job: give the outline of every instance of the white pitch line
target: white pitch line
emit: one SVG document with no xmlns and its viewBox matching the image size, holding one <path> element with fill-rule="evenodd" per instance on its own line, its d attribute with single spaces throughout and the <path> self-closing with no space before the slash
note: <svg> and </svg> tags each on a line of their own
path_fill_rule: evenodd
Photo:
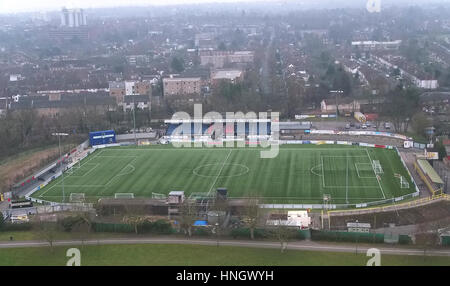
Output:
<svg viewBox="0 0 450 286">
<path fill-rule="evenodd" d="M 184 151 L 188 150 L 197 151 L 214 151 L 233 150 L 237 150 L 258 151 L 266 150 L 269 148 L 263 148 L 259 147 L 257 148 L 253 147 L 241 148 L 235 148 L 217 147 L 213 148 L 211 147 L 193 148 L 195 147 L 190 148 L 186 147 L 187 148 L 160 148 L 138 149 L 134 148 L 120 149 L 103 149 L 102 151 L 132 151 Z M 355 151 L 362 151 L 365 149 L 339 148 L 281 148 L 278 150 L 283 151 L 283 150 L 292 151 L 303 151 L 301 150 L 308 151 L 350 151 L 348 150 Z M 364 155 L 358 156 L 360 155 L 355 155 L 355 157 L 361 157 Z"/>
<path fill-rule="evenodd" d="M 371 179 L 376 178 L 376 176 L 372 177 L 366 177 L 360 176 L 359 169 L 358 170 L 358 165 L 372 165 L 369 163 L 355 163 L 355 167 L 359 178 L 364 179 Z M 365 171 L 367 171 L 366 169 Z"/>
<path fill-rule="evenodd" d="M 229 157 L 233 150 L 231 148 L 230 151 L 228 153 L 226 158 L 223 162 L 221 168 L 218 173 L 212 185 L 211 186 L 209 192 L 208 190 L 208 195 L 209 195 L 217 181 L 220 176 L 221 173 Z"/>
<path fill-rule="evenodd" d="M 109 185 L 114 179 L 120 176 L 126 175 L 132 173 L 130 172 L 122 174 L 121 173 L 124 169 L 130 165 L 131 166 L 134 168 L 132 172 L 136 169 L 135 168 L 132 164 L 138 157 L 133 157 L 135 158 L 128 163 L 117 173 L 105 184 L 104 185 L 105 187 Z"/>
<path fill-rule="evenodd" d="M 99 166 L 101 164 L 97 163 L 96 164 L 92 163 L 88 163 L 83 165 L 84 166 L 88 164 L 90 165 L 94 165 L 94 167 L 89 170 L 84 174 L 82 176 L 74 175 L 74 173 L 75 171 L 72 172 L 71 177 L 79 178 L 84 177 Z M 77 169 L 78 170 L 80 170 L 81 167 Z"/>
<path fill-rule="evenodd" d="M 325 176 L 324 169 L 323 156 L 321 156 L 322 173 L 323 184 L 323 188 L 326 188 L 325 183 L 325 178 L 324 180 Z"/>
<path fill-rule="evenodd" d="M 380 188 L 383 195 L 383 198 L 386 199 L 386 197 L 380 182 L 379 177 L 378 175 L 377 177 L 377 175 L 373 166 L 373 164 L 372 167 L 372 168 L 376 177 L 379 187 Z M 367 154 L 371 163 L 372 165 L 372 162 L 373 162 L 367 149 L 366 150 Z"/>
</svg>

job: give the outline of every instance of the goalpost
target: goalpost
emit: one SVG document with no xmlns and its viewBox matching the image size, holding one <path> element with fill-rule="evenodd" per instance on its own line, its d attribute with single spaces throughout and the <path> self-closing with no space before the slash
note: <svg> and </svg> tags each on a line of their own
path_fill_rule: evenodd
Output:
<svg viewBox="0 0 450 286">
<path fill-rule="evenodd" d="M 168 197 L 164 194 L 156 193 L 152 192 L 152 198 L 155 199 L 165 199 Z"/>
<path fill-rule="evenodd" d="M 400 178 L 400 184 L 402 189 L 408 189 L 409 187 L 409 183 L 402 175 Z"/>
<path fill-rule="evenodd" d="M 70 202 L 73 203 L 84 203 L 85 201 L 85 193 L 71 193 L 69 199 Z"/>
<path fill-rule="evenodd" d="M 399 181 L 401 189 L 408 189 L 409 187 L 409 182 L 404 178 L 405 177 L 399 174 L 395 174 L 393 175 L 399 179 Z"/>
<path fill-rule="evenodd" d="M 115 193 L 114 197 L 117 199 L 127 199 L 134 198 L 134 193 Z"/>
<path fill-rule="evenodd" d="M 72 174 L 81 168 L 81 162 L 80 160 L 74 164 L 71 168 L 66 171 L 68 174 Z"/>
</svg>

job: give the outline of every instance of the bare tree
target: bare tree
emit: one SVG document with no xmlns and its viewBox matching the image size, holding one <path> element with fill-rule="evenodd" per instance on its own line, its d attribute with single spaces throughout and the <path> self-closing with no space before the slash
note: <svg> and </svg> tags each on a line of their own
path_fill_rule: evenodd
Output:
<svg viewBox="0 0 450 286">
<path fill-rule="evenodd" d="M 92 223 L 88 213 L 82 213 L 78 215 L 78 219 L 74 226 L 73 226 L 72 230 L 81 241 L 83 246 L 84 246 L 84 241 L 88 239 L 91 233 L 91 229 Z"/>
<path fill-rule="evenodd" d="M 254 239 L 254 231 L 258 224 L 260 216 L 260 212 L 259 203 L 257 199 L 255 198 L 249 198 L 247 202 L 245 208 L 245 216 L 244 220 L 250 231 L 250 236 L 253 241 Z"/>
<path fill-rule="evenodd" d="M 281 220 L 279 220 L 278 223 L 275 228 L 275 235 L 276 239 L 280 242 L 281 249 L 281 253 L 285 253 L 284 252 L 287 248 L 289 240 L 291 236 L 291 231 L 290 231 L 288 226 Z"/>
<path fill-rule="evenodd" d="M 39 216 L 36 216 L 36 217 L 33 223 L 33 226 L 38 239 L 42 239 L 48 242 L 51 251 L 53 252 L 53 244 L 57 234 L 58 230 L 59 230 L 58 225 L 55 221 L 50 220 L 46 220 Z"/>
<path fill-rule="evenodd" d="M 415 244 L 423 248 L 423 257 L 424 261 L 425 261 L 427 254 L 427 250 L 431 248 L 436 247 L 439 243 L 439 236 L 437 232 L 437 230 L 433 229 L 437 226 L 436 225 L 424 223 L 417 225 L 417 228 L 415 238 Z"/>
<path fill-rule="evenodd" d="M 192 225 L 194 224 L 196 216 L 196 210 L 194 204 L 189 201 L 190 200 L 185 200 L 181 206 L 180 207 L 180 226 L 184 231 L 185 235 L 188 235 L 190 238 L 192 235 Z"/>
<path fill-rule="evenodd" d="M 138 226 L 148 219 L 145 215 L 145 207 L 142 205 L 132 205 L 126 204 L 125 207 L 126 214 L 123 218 L 123 222 L 124 222 L 133 226 L 136 234 L 138 234 Z"/>
</svg>

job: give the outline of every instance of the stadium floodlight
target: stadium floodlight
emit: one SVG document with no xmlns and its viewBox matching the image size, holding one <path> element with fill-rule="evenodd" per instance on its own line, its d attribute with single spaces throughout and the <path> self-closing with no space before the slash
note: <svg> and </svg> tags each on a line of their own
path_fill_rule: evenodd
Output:
<svg viewBox="0 0 450 286">
<path fill-rule="evenodd" d="M 65 200 L 65 196 L 64 183 L 64 170 L 62 157 L 61 146 L 61 136 L 67 136 L 70 134 L 66 133 L 52 133 L 52 136 L 56 136 L 58 137 L 59 155 L 60 160 L 61 158 L 62 174 L 62 201 L 64 204 Z"/>
</svg>

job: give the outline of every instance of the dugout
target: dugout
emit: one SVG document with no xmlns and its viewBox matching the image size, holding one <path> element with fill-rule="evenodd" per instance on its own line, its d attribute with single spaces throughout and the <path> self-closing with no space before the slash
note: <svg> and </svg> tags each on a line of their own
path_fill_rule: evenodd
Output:
<svg viewBox="0 0 450 286">
<path fill-rule="evenodd" d="M 443 181 L 428 161 L 423 159 L 418 159 L 414 164 L 415 169 L 416 171 L 424 182 L 429 190 L 432 194 L 432 195 L 436 195 L 442 193 L 442 191 L 444 183 Z"/>
</svg>

